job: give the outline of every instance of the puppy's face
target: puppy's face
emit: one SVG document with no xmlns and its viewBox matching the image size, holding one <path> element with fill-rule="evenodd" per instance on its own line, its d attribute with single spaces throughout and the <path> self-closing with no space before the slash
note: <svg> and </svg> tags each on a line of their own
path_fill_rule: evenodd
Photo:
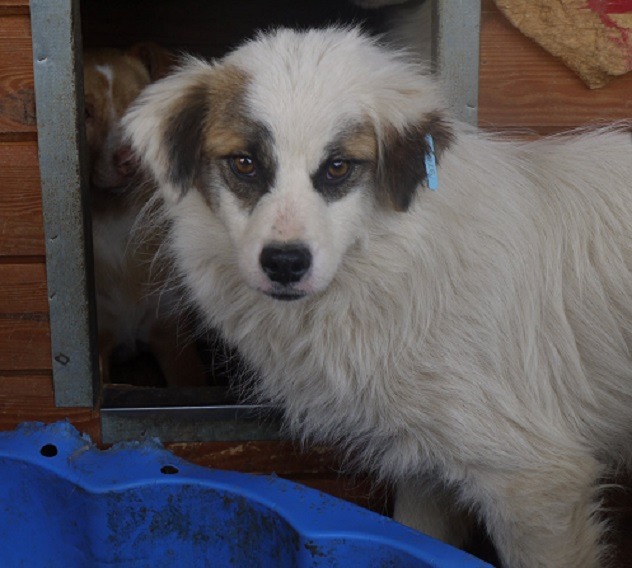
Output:
<svg viewBox="0 0 632 568">
<path fill-rule="evenodd" d="M 209 166 L 210 184 L 205 188 L 208 201 L 223 221 L 235 247 L 241 272 L 249 285 L 271 296 L 284 299 L 293 299 L 324 289 L 332 278 L 344 252 L 362 233 L 362 220 L 368 206 L 368 191 L 373 181 L 376 147 L 374 135 L 361 124 L 344 127 L 337 133 L 331 124 L 308 140 L 288 140 L 287 148 L 281 150 L 275 143 L 277 132 L 262 125 L 255 125 L 253 138 L 213 153 Z"/>
<path fill-rule="evenodd" d="M 94 188 L 108 189 L 124 186 L 135 171 L 130 148 L 121 142 L 120 119 L 132 102 L 150 81 L 149 73 L 140 60 L 115 49 L 101 49 L 87 52 L 84 56 L 85 121 L 89 158 L 90 181 Z"/>
<path fill-rule="evenodd" d="M 377 206 L 405 212 L 425 177 L 424 155 L 428 151 L 425 134 L 433 132 L 440 148 L 450 135 L 437 116 L 434 94 L 424 79 L 409 65 L 353 31 L 329 30 L 301 34 L 285 30 L 246 45 L 215 66 L 193 60 L 170 78 L 150 89 L 126 119 L 131 140 L 162 185 L 167 200 L 185 199 L 189 191 L 200 191 L 209 213 L 222 221 L 234 250 L 234 259 L 246 284 L 276 299 L 293 300 L 324 290 L 333 279 L 347 251 L 363 237 L 368 217 Z"/>
<path fill-rule="evenodd" d="M 241 272 L 248 285 L 275 298 L 290 300 L 324 289 L 332 279 L 344 253 L 362 233 L 362 221 L 370 204 L 377 160 L 377 142 L 373 126 L 359 109 L 342 113 L 326 108 L 315 99 L 310 103 L 311 117 L 293 96 L 283 100 L 275 96 L 273 85 L 255 84 L 245 79 L 241 87 L 233 93 L 227 120 L 218 119 L 206 133 L 204 141 L 205 169 L 198 185 L 209 206 L 222 220 L 233 244 Z"/>
<path fill-rule="evenodd" d="M 111 189 L 125 186 L 134 175 L 139 165 L 129 146 L 122 141 L 121 118 L 146 85 L 165 74 L 168 64 L 168 53 L 158 46 L 150 43 L 138 43 L 126 50 L 107 48 L 87 50 L 84 54 L 84 87 L 86 136 L 89 156 L 90 181 L 93 187 L 99 189 Z"/>
</svg>

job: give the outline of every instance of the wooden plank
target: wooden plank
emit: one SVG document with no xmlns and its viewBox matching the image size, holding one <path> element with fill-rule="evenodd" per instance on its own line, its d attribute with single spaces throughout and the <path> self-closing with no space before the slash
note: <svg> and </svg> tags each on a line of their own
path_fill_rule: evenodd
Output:
<svg viewBox="0 0 632 568">
<path fill-rule="evenodd" d="M 0 15 L 15 14 L 29 14 L 29 0 L 0 0 Z"/>
<path fill-rule="evenodd" d="M 67 419 L 82 432 L 89 434 L 96 443 L 100 440 L 100 425 L 98 412 L 91 409 L 79 408 L 55 408 L 54 402 L 52 376 L 48 374 L 18 375 L 0 375 L 0 430 L 9 430 L 26 421 L 54 422 Z"/>
<path fill-rule="evenodd" d="M 490 0 L 483 2 L 481 25 L 479 103 L 479 124 L 484 127 L 505 128 L 527 128 L 542 133 L 553 132 L 581 125 L 623 119 L 632 117 L 632 74 L 616 78 L 607 86 L 598 90 L 590 90 L 569 68 L 514 28 Z"/>
<path fill-rule="evenodd" d="M 0 0 L 0 17 L 14 15 L 30 15 L 29 1 L 27 0 Z"/>
<path fill-rule="evenodd" d="M 10 315 L 25 314 L 44 316 L 48 313 L 48 303 L 46 287 L 46 273 L 45 264 L 0 264 L 0 318 L 5 318 Z"/>
<path fill-rule="evenodd" d="M 45 264 L 0 264 L 0 372 L 43 370 L 50 370 L 52 365 L 51 358 L 45 266 Z"/>
<path fill-rule="evenodd" d="M 334 473 L 339 470 L 339 465 L 332 451 L 325 448 L 312 448 L 308 451 L 300 451 L 298 445 L 291 442 L 279 441 L 253 441 L 249 442 L 214 442 L 192 443 L 173 443 L 168 445 L 169 449 L 181 457 L 207 467 L 222 469 L 228 469 L 258 473 L 265 473 L 274 472 L 279 475 L 286 476 L 312 474 L 320 472 Z"/>
<path fill-rule="evenodd" d="M 0 316 L 0 372 L 15 371 L 37 371 L 48 370 L 52 368 L 50 341 L 50 329 L 48 317 L 42 314 L 12 314 Z"/>
<path fill-rule="evenodd" d="M 39 168 L 36 142 L 0 143 L 0 210 L 0 256 L 28 256 L 45 254 Z"/>
<path fill-rule="evenodd" d="M 0 138 L 9 133 L 35 133 L 36 127 L 34 85 L 30 20 L 29 15 L 4 15 L 0 14 Z"/>
</svg>

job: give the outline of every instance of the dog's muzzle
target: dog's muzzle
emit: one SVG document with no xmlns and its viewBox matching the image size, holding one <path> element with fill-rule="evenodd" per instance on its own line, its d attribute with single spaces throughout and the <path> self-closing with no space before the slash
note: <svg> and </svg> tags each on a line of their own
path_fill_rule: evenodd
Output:
<svg viewBox="0 0 632 568">
<path fill-rule="evenodd" d="M 309 271 L 312 265 L 312 254 L 306 246 L 299 244 L 272 244 L 263 248 L 259 260 L 262 269 L 274 286 L 274 290 L 268 294 L 275 298 L 283 300 L 293 300 L 304 296 L 304 292 L 293 289 L 293 285 L 301 281 Z"/>
</svg>

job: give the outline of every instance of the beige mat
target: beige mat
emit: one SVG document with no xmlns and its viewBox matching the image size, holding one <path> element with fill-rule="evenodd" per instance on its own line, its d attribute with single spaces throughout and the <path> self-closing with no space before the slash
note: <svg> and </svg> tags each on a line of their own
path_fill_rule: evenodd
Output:
<svg viewBox="0 0 632 568">
<path fill-rule="evenodd" d="M 537 42 L 548 51 L 559 58 L 579 75 L 590 88 L 603 87 L 612 77 L 624 74 L 632 70 L 632 0 L 495 0 L 496 4 L 512 23 L 526 35 Z"/>
</svg>

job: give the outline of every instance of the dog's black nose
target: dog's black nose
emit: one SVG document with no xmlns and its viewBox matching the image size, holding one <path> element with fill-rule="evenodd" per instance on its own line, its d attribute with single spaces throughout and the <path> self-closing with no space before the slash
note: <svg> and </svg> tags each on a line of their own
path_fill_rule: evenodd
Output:
<svg viewBox="0 0 632 568">
<path fill-rule="evenodd" d="M 279 284 L 286 285 L 298 282 L 304 276 L 311 266 L 312 258 L 310 250 L 305 246 L 296 244 L 286 245 L 276 244 L 264 247 L 260 256 L 260 263 L 263 270 L 271 281 Z"/>
</svg>

